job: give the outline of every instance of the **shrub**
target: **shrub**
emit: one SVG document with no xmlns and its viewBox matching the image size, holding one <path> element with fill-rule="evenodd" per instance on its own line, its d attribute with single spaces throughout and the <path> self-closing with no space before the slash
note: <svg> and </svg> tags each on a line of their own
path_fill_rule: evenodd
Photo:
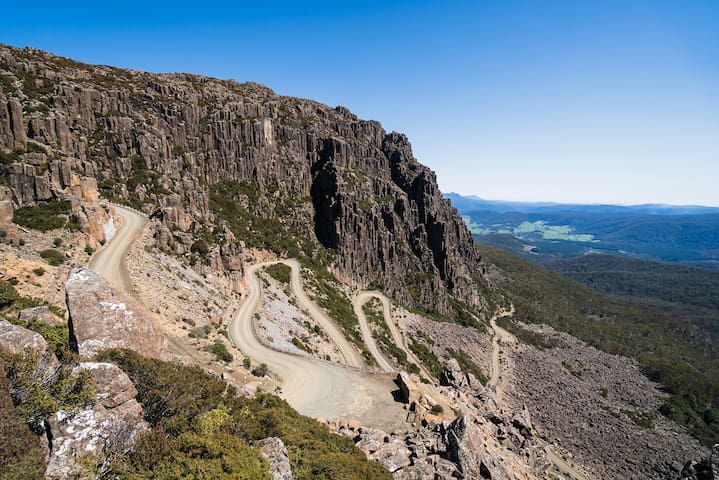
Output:
<svg viewBox="0 0 719 480">
<path fill-rule="evenodd" d="M 17 152 L 13 151 L 11 152 L 7 152 L 0 150 L 0 163 L 8 165 L 9 164 L 16 163 L 21 161 L 21 159 Z"/>
<path fill-rule="evenodd" d="M 249 369 L 251 368 L 251 359 L 247 357 L 245 357 L 242 362 L 242 364 L 244 368 Z"/>
<path fill-rule="evenodd" d="M 392 477 L 381 465 L 371 463 L 349 438 L 330 433 L 327 427 L 308 417 L 301 416 L 284 401 L 272 395 L 259 392 L 254 399 L 236 396 L 236 391 L 217 378 L 199 368 L 144 358 L 129 350 L 112 350 L 98 354 L 97 360 L 114 362 L 128 374 L 138 391 L 138 400 L 142 403 L 145 417 L 153 428 L 138 440 L 133 453 L 116 461 L 110 468 L 110 478 L 268 478 L 266 464 L 246 444 L 272 436 L 281 437 L 287 448 L 295 480 L 322 480 L 339 479 L 388 480 Z M 226 411 L 230 417 L 226 422 L 222 411 Z"/>
<path fill-rule="evenodd" d="M 85 253 L 87 253 L 90 257 L 95 251 L 95 249 L 89 246 L 86 246 L 84 249 Z"/>
<path fill-rule="evenodd" d="M 13 222 L 24 227 L 33 229 L 45 232 L 54 229 L 61 228 L 66 225 L 67 221 L 62 215 L 69 215 L 70 211 L 70 203 L 66 201 L 53 200 L 48 202 L 39 202 L 35 205 L 22 207 L 16 210 L 13 215 Z"/>
<path fill-rule="evenodd" d="M 38 353 L 29 349 L 22 354 L 14 355 L 8 357 L 6 366 L 9 378 L 13 386 L 13 395 L 19 410 L 31 427 L 37 431 L 41 431 L 45 419 L 61 408 L 66 411 L 73 412 L 85 407 L 94 401 L 94 393 L 90 376 L 88 370 L 82 370 L 77 373 L 72 373 L 73 365 L 67 364 L 62 364 L 51 377 L 44 379 L 39 376 L 38 367 L 40 359 Z"/>
<path fill-rule="evenodd" d="M 53 240 L 53 245 L 54 247 L 58 247 L 62 245 L 63 241 L 62 239 L 58 237 Z"/>
<path fill-rule="evenodd" d="M 268 371 L 268 367 L 265 363 L 261 363 L 261 364 L 253 369 L 252 369 L 251 373 L 255 376 L 259 377 L 263 377 L 267 375 Z"/>
<path fill-rule="evenodd" d="M 36 437 L 30 430 L 19 412 L 13 404 L 10 392 L 10 384 L 7 378 L 2 360 L 0 360 L 0 480 L 22 479 L 35 480 L 43 479 L 45 469 L 44 456 Z"/>
<path fill-rule="evenodd" d="M 442 406 L 438 404 L 436 404 L 431 407 L 431 413 L 435 415 L 439 415 L 445 412 Z"/>
<path fill-rule="evenodd" d="M 61 252 L 57 250 L 53 249 L 47 249 L 40 252 L 39 253 L 41 257 L 47 261 L 47 263 L 53 266 L 58 266 L 64 263 L 65 259 L 65 255 Z"/>
<path fill-rule="evenodd" d="M 197 338 L 206 339 L 208 335 L 211 331 L 211 327 L 207 325 L 206 325 L 204 326 L 203 326 L 192 329 L 189 335 L 192 338 Z"/>
<path fill-rule="evenodd" d="M 203 256 L 208 254 L 209 252 L 209 247 L 206 241 L 202 239 L 199 239 L 193 243 L 191 247 L 191 251 L 192 253 L 196 253 Z"/>
<path fill-rule="evenodd" d="M 208 350 L 215 355 L 218 360 L 222 361 L 227 363 L 233 361 L 233 356 L 227 349 L 226 345 L 220 341 L 216 341 Z"/>
<path fill-rule="evenodd" d="M 4 308 L 8 307 L 12 305 L 18 300 L 19 296 L 13 285 L 8 282 L 4 280 L 0 280 L 0 308 Z"/>
<path fill-rule="evenodd" d="M 32 270 L 35 275 L 38 276 L 42 276 L 46 272 L 44 268 L 40 267 L 36 268 L 35 268 Z"/>
<path fill-rule="evenodd" d="M 265 269 L 269 275 L 281 283 L 288 284 L 290 283 L 291 273 L 291 269 L 287 265 L 281 264 L 275 264 L 269 266 Z"/>
<path fill-rule="evenodd" d="M 423 343 L 420 342 L 412 338 L 409 344 L 409 348 L 435 378 L 438 378 L 441 371 L 441 366 L 439 360 L 429 347 Z"/>
</svg>

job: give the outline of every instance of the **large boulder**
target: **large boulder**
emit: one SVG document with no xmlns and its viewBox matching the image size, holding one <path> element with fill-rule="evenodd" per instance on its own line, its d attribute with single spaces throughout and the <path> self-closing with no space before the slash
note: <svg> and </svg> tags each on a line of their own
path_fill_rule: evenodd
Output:
<svg viewBox="0 0 719 480">
<path fill-rule="evenodd" d="M 97 403 L 78 412 L 71 412 L 60 410 L 47 420 L 48 436 L 51 440 L 51 451 L 45 475 L 48 480 L 71 478 L 83 478 L 88 466 L 94 466 L 102 472 L 116 456 L 128 452 L 138 436 L 149 428 L 148 423 L 144 421 L 142 408 L 135 398 L 137 391 L 127 375 L 114 364 L 106 363 L 80 363 L 74 372 L 88 369 L 96 393 Z"/>
<path fill-rule="evenodd" d="M 133 350 L 146 357 L 159 358 L 168 358 L 167 341 L 154 326 L 152 318 L 134 298 L 123 292 L 116 290 L 101 276 L 85 268 L 73 268 L 69 274 L 65 289 L 68 309 L 71 346 L 83 357 L 90 358 L 102 350 L 113 348 L 124 348 Z"/>
<path fill-rule="evenodd" d="M 447 447 L 446 455 L 459 469 L 465 478 L 481 478 L 502 479 L 509 478 L 505 470 L 493 457 L 487 449 L 483 440 L 482 431 L 472 418 L 466 415 L 456 419 L 447 429 L 445 439 Z"/>
<path fill-rule="evenodd" d="M 282 440 L 276 437 L 269 437 L 259 442 L 259 448 L 260 454 L 266 458 L 270 464 L 270 472 L 274 480 L 292 480 L 293 478 L 287 450 Z"/>
<path fill-rule="evenodd" d="M 35 377 L 38 381 L 42 381 L 50 377 L 55 371 L 59 365 L 59 363 L 53 352 L 49 349 L 46 341 L 40 334 L 11 323 L 3 319 L 0 319 L 0 353 L 8 355 L 15 355 L 29 353 L 37 356 L 37 364 L 35 373 Z"/>
<path fill-rule="evenodd" d="M 399 372 L 394 382 L 398 385 L 400 391 L 401 397 L 403 402 L 408 403 L 414 403 L 418 401 L 419 397 L 419 392 L 414 383 L 406 372 Z"/>
<path fill-rule="evenodd" d="M 48 325 L 59 326 L 64 326 L 66 322 L 64 319 L 57 316 L 46 306 L 40 306 L 36 307 L 33 307 L 22 310 L 18 313 L 18 320 L 27 321 L 37 320 Z"/>
<path fill-rule="evenodd" d="M 73 371 L 73 373 L 78 373 L 82 370 L 88 371 L 93 384 L 97 401 L 107 408 L 112 409 L 136 398 L 138 392 L 128 376 L 116 365 L 112 363 L 100 362 L 82 362 Z"/>
<path fill-rule="evenodd" d="M 467 378 L 455 358 L 451 358 L 447 363 L 445 367 L 440 374 L 440 384 L 444 386 L 451 386 L 457 389 L 467 386 Z"/>
<path fill-rule="evenodd" d="M 411 453 L 402 439 L 387 434 L 386 432 L 376 429 L 362 427 L 355 439 L 356 446 L 365 453 L 369 459 L 380 463 L 388 470 L 393 473 L 411 464 L 410 458 Z"/>
</svg>

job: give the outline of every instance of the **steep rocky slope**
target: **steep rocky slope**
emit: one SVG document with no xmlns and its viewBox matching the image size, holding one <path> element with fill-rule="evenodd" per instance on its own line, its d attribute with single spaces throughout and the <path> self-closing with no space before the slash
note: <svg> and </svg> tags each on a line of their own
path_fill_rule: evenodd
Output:
<svg viewBox="0 0 719 480">
<path fill-rule="evenodd" d="M 360 285 L 379 284 L 403 303 L 452 315 L 465 306 L 481 312 L 488 304 L 475 285 L 484 284 L 484 265 L 472 245 L 471 236 L 451 204 L 441 197 L 433 172 L 416 161 L 405 135 L 385 132 L 378 122 L 360 120 L 343 107 L 331 108 L 312 101 L 279 96 L 264 86 L 182 74 L 161 75 L 82 64 L 39 51 L 0 46 L 0 148 L 4 150 L 2 170 L 12 191 L 12 206 L 64 197 L 74 175 L 83 182 L 96 181 L 103 196 L 139 207 L 163 221 L 154 234 L 159 247 L 185 256 L 201 270 L 222 271 L 231 278 L 240 278 L 243 246 L 269 248 L 283 254 L 304 256 L 320 264 L 329 263 L 337 276 Z"/>
</svg>

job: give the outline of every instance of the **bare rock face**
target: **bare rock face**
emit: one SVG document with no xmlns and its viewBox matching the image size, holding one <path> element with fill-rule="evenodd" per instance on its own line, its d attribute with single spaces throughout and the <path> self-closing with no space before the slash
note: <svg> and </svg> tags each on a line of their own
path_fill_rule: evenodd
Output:
<svg viewBox="0 0 719 480">
<path fill-rule="evenodd" d="M 115 365 L 110 363 L 80 363 L 75 371 L 89 370 L 98 401 L 91 407 L 72 413 L 61 410 L 47 420 L 46 425 L 51 443 L 51 452 L 45 476 L 50 480 L 80 477 L 86 473 L 86 465 L 96 465 L 101 472 L 112 460 L 115 456 L 126 452 L 131 448 L 138 435 L 147 430 L 150 426 L 144 421 L 142 408 L 135 398 L 137 391 L 127 375 Z"/>
<path fill-rule="evenodd" d="M 260 454 L 264 456 L 270 463 L 270 472 L 274 480 L 292 480 L 293 478 L 287 450 L 282 440 L 276 437 L 269 437 L 259 442 L 259 448 Z"/>
<path fill-rule="evenodd" d="M 85 268 L 74 268 L 70 273 L 65 287 L 68 310 L 71 346 L 83 357 L 90 358 L 102 350 L 113 348 L 125 348 L 133 350 L 146 357 L 159 358 L 167 358 L 167 341 L 154 326 L 152 319 L 135 299 L 123 292 L 114 290 L 107 281 L 97 274 Z"/>
<path fill-rule="evenodd" d="M 196 240 L 212 238 L 209 253 L 192 267 L 202 273 L 224 274 L 233 278 L 241 267 L 242 241 L 249 247 L 263 247 L 245 227 L 223 223 L 219 212 L 228 204 L 255 226 L 269 226 L 271 237 L 288 236 L 293 244 L 300 238 L 306 255 L 315 255 L 323 247 L 337 250 L 331 267 L 340 276 L 359 285 L 382 284 L 386 292 L 404 304 L 429 308 L 448 315 L 454 313 L 452 296 L 482 315 L 490 307 L 477 288 L 477 282 L 487 285 L 486 268 L 473 245 L 471 234 L 450 202 L 442 197 L 434 173 L 415 159 L 407 136 L 386 132 L 378 122 L 361 120 L 343 107 L 334 108 L 307 100 L 280 96 L 263 86 L 182 74 L 160 75 L 84 64 L 32 49 L 19 49 L 0 45 L 0 68 L 7 80 L 0 88 L 0 149 L 7 151 L 33 144 L 46 151 L 25 153 L 19 161 L 0 166 L 15 206 L 56 198 L 71 199 L 75 213 L 92 241 L 99 241 L 107 216 L 97 205 L 96 194 L 124 199 L 157 219 L 155 237 L 158 247 L 184 256 L 203 250 Z"/>
</svg>

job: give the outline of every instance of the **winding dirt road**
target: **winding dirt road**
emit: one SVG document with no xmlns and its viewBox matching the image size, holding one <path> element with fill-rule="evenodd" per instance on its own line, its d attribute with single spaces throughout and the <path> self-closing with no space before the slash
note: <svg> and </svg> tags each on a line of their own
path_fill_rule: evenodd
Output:
<svg viewBox="0 0 719 480">
<path fill-rule="evenodd" d="M 502 399 L 502 387 L 503 379 L 501 373 L 501 359 L 500 355 L 501 345 L 508 345 L 514 343 L 516 340 L 514 336 L 506 330 L 496 324 L 496 319 L 501 317 L 512 316 L 515 312 L 513 305 L 510 311 L 500 310 L 496 315 L 491 318 L 490 323 L 493 333 L 493 342 L 491 374 L 488 384 L 496 387 L 496 398 L 499 403 Z M 568 475 L 570 479 L 577 480 L 586 480 L 587 477 L 575 467 L 569 463 L 556 453 L 551 446 L 546 456 L 553 466 L 564 475 Z"/>
<path fill-rule="evenodd" d="M 249 293 L 230 325 L 229 332 L 234 343 L 257 363 L 265 363 L 282 378 L 282 397 L 301 413 L 312 417 L 323 416 L 327 418 L 355 419 L 364 425 L 389 431 L 403 428 L 406 413 L 400 403 L 394 401 L 392 394 L 397 388 L 390 375 L 373 375 L 334 365 L 318 360 L 295 356 L 275 351 L 261 345 L 253 333 L 252 318 L 261 300 L 262 286 L 256 275 L 257 270 L 269 264 L 251 266 L 247 273 Z M 114 237 L 100 250 L 94 254 L 89 263 L 89 268 L 107 278 L 114 287 L 132 293 L 132 283 L 125 267 L 125 255 L 147 221 L 146 217 L 130 209 L 114 205 L 117 214 L 125 220 Z M 350 365 L 358 367 L 362 365 L 361 357 L 346 340 L 327 316 L 312 302 L 308 299 L 301 287 L 299 263 L 292 260 L 284 261 L 292 270 L 292 284 L 299 304 L 309 311 L 336 342 Z"/>
<path fill-rule="evenodd" d="M 287 266 L 291 269 L 291 280 L 290 285 L 293 293 L 300 308 L 306 310 L 313 319 L 319 323 L 322 328 L 328 335 L 331 341 L 336 345 L 343 356 L 347 365 L 361 369 L 364 365 L 363 359 L 359 351 L 353 346 L 349 342 L 339 329 L 334 321 L 320 308 L 312 301 L 308 297 L 303 289 L 301 275 L 301 267 L 299 263 L 296 259 L 285 259 L 259 264 L 259 269 L 274 264 L 281 263 Z"/>
<path fill-rule="evenodd" d="M 353 309 L 358 318 L 360 330 L 364 341 L 369 351 L 372 355 L 381 369 L 386 372 L 392 372 L 396 371 L 388 359 L 381 353 L 373 336 L 371 328 L 367 317 L 362 307 L 367 302 L 373 298 L 378 298 L 382 299 L 378 292 L 361 292 L 353 299 Z M 389 305 L 383 302 L 383 310 L 385 323 L 392 328 L 391 314 L 385 310 L 389 310 Z"/>
<path fill-rule="evenodd" d="M 500 359 L 501 344 L 510 344 L 515 342 L 514 336 L 507 331 L 496 324 L 496 319 L 505 316 L 510 316 L 513 314 L 513 310 L 509 312 L 500 312 L 490 319 L 490 324 L 493 331 L 493 344 L 491 368 L 491 375 L 488 384 L 497 387 L 497 399 L 501 400 L 502 383 L 501 380 L 501 357 Z"/>
<path fill-rule="evenodd" d="M 403 427 L 406 413 L 399 402 L 395 402 L 391 392 L 397 389 L 390 375 L 374 375 L 339 366 L 311 358 L 297 356 L 273 350 L 260 343 L 254 332 L 253 315 L 262 302 L 262 283 L 257 275 L 258 270 L 275 263 L 286 263 L 292 268 L 292 283 L 298 282 L 298 290 L 292 287 L 299 304 L 303 304 L 299 264 L 292 259 L 251 265 L 246 272 L 248 294 L 229 324 L 228 331 L 233 342 L 240 351 L 257 363 L 265 363 L 281 380 L 281 396 L 300 413 L 314 417 L 321 416 L 327 418 L 357 419 L 364 425 L 377 428 L 390 429 Z M 305 297 L 309 305 L 302 305 L 314 316 L 313 309 L 306 307 L 315 305 Z M 319 323 L 321 318 L 315 317 Z"/>
<path fill-rule="evenodd" d="M 371 353 L 377 361 L 378 365 L 386 372 L 396 372 L 396 370 L 387 359 L 379 350 L 373 337 L 371 329 L 367 318 L 362 307 L 367 302 L 373 298 L 376 298 L 382 302 L 384 320 L 388 327 L 394 343 L 407 354 L 408 360 L 416 364 L 426 378 L 432 378 L 433 376 L 416 356 L 408 347 L 401 331 L 392 319 L 391 310 L 391 302 L 385 295 L 378 291 L 362 291 L 357 294 L 353 300 L 353 308 L 359 320 L 361 333 L 366 344 Z"/>
<path fill-rule="evenodd" d="M 147 221 L 147 217 L 125 207 L 114 205 L 115 212 L 124 219 L 122 226 L 117 230 L 113 238 L 106 243 L 103 248 L 96 252 L 91 258 L 88 264 L 89 269 L 101 275 L 108 280 L 113 287 L 123 290 L 129 294 L 133 294 L 133 286 L 125 265 L 125 255 Z"/>
</svg>

